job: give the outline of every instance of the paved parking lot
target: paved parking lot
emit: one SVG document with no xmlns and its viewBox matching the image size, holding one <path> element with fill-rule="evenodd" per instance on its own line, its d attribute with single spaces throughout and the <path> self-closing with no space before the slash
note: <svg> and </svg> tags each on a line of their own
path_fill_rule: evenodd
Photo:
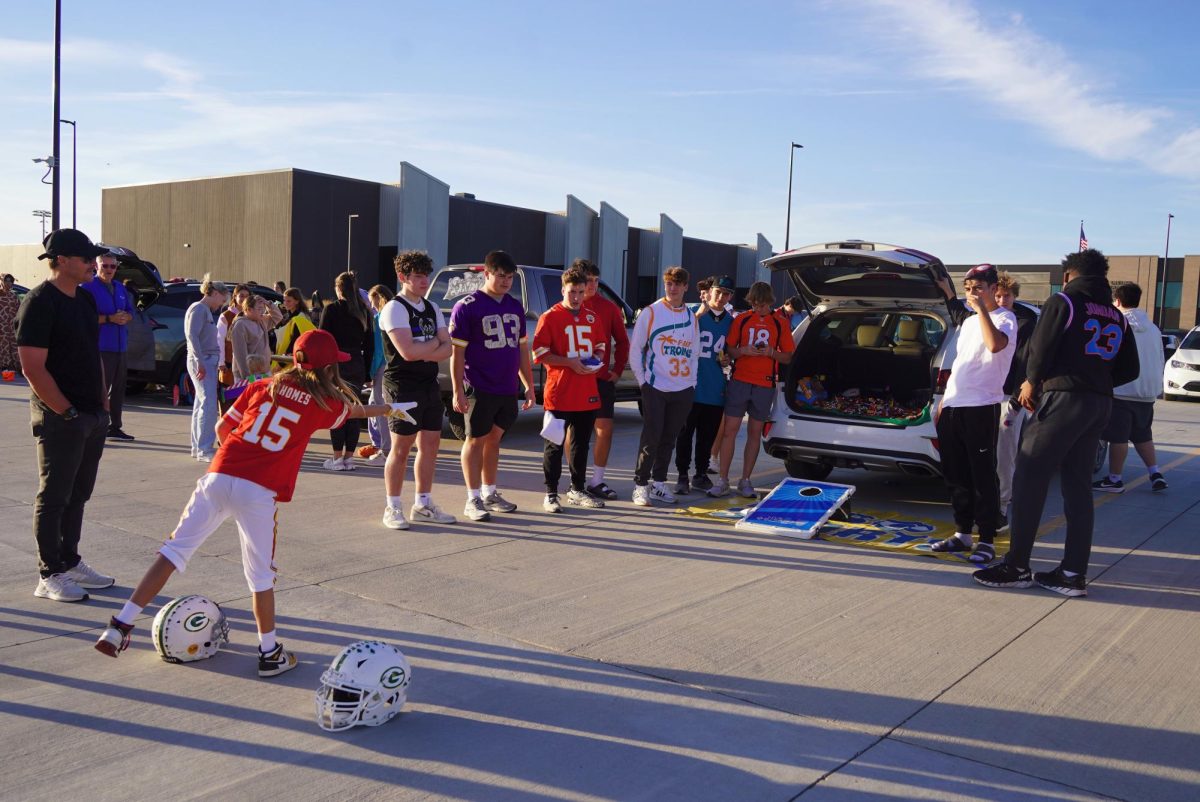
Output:
<svg viewBox="0 0 1200 802">
<path fill-rule="evenodd" d="M 765 800 L 867 798 L 1197 799 L 1200 795 L 1200 700 L 1194 682 L 1200 657 L 1200 514 L 1200 404 L 1159 403 L 1156 433 L 1171 490 L 1152 496 L 1134 456 L 1125 495 L 1100 497 L 1090 597 L 1071 601 L 1042 590 L 992 591 L 974 585 L 964 564 L 739 532 L 724 523 L 614 503 L 603 511 L 542 514 L 538 417 L 524 415 L 504 445 L 501 486 L 522 509 L 484 524 L 383 529 L 381 467 L 334 475 L 318 469 L 329 443 L 314 440 L 293 502 L 280 507 L 279 635 L 301 658 L 300 668 L 271 682 L 255 677 L 253 623 L 232 525 L 220 530 L 165 594 L 203 593 L 223 604 L 233 626 L 232 646 L 212 660 L 181 667 L 160 662 L 148 641 L 150 607 L 128 652 L 112 661 L 90 648 L 177 519 L 202 466 L 187 458 L 187 413 L 153 397 L 133 397 L 125 426 L 139 441 L 108 448 L 83 529 L 84 558 L 119 581 L 78 606 L 33 598 L 36 561 L 30 521 L 37 481 L 24 386 L 3 383 L 0 392 L 0 733 L 5 743 L 0 799 L 187 798 L 555 800 Z M 410 659 L 415 673 L 405 713 L 383 727 L 330 734 L 315 726 L 313 695 L 321 672 L 342 645 L 368 636 L 394 642 Z M 950 522 L 944 491 L 936 481 L 837 471 L 830 479 L 858 484 L 855 505 Z M 639 419 L 632 405 L 622 405 L 610 482 L 628 498 Z M 463 495 L 454 442 L 444 443 L 435 497 L 449 512 L 461 513 Z M 1041 564 L 1057 554 L 1059 507 L 1052 497 Z M 783 477 L 780 463 L 763 456 L 757 480 L 763 490 Z"/>
</svg>

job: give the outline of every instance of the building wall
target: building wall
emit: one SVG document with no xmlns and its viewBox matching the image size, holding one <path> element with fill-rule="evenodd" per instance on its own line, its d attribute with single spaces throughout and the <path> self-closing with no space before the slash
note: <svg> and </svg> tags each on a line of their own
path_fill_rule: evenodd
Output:
<svg viewBox="0 0 1200 802">
<path fill-rule="evenodd" d="M 627 297 L 627 290 L 629 286 L 625 269 L 629 245 L 629 221 L 627 217 L 607 203 L 601 201 L 599 217 L 596 227 L 597 231 L 596 261 L 600 269 L 602 279 L 616 292 L 623 297 Z"/>
<path fill-rule="evenodd" d="M 1190 329 L 1200 324 L 1200 255 L 1184 256 L 1181 274 L 1182 286 L 1182 300 L 1179 323 L 1179 328 Z"/>
<path fill-rule="evenodd" d="M 506 250 L 518 264 L 534 266 L 545 264 L 545 249 L 547 221 L 545 212 L 488 202 L 453 195 L 449 199 L 449 215 L 447 264 L 480 264 L 488 252 L 495 249 Z"/>
<path fill-rule="evenodd" d="M 39 261 L 37 257 L 44 252 L 43 246 L 39 243 L 0 246 L 0 273 L 9 273 L 13 275 L 17 283 L 29 288 L 33 287 L 49 277 L 49 271 L 46 260 Z"/>
<path fill-rule="evenodd" d="M 221 280 L 237 282 L 251 280 L 266 284 L 291 276 L 292 206 L 293 170 L 285 170 L 263 173 L 102 189 L 102 238 L 106 243 L 128 247 L 158 265 L 164 278 L 179 276 L 197 278 L 208 272 Z"/>
<path fill-rule="evenodd" d="M 397 231 L 397 250 L 422 250 L 428 252 L 435 269 L 449 264 L 449 185 L 424 171 L 407 162 L 401 162 L 401 173 Z"/>
<path fill-rule="evenodd" d="M 291 271 L 268 275 L 271 282 L 280 279 L 309 293 L 316 289 L 324 297 L 333 297 L 335 276 L 348 269 L 355 270 L 360 287 L 367 288 L 383 280 L 393 284 L 393 277 L 381 275 L 378 257 L 380 202 L 379 187 L 377 183 L 297 170 L 293 174 L 292 206 L 293 234 L 291 242 Z"/>
</svg>

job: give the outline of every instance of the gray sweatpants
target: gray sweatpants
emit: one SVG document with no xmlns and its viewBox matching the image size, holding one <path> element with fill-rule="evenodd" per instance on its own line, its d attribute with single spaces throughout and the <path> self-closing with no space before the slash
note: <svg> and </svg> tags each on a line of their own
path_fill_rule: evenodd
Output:
<svg viewBox="0 0 1200 802">
<path fill-rule="evenodd" d="M 1066 524 L 1064 555 L 1061 566 L 1064 570 L 1086 575 L 1089 560 L 1093 533 L 1094 511 L 1091 483 L 1094 461 L 1099 438 L 1108 420 L 1112 397 L 1089 392 L 1048 391 L 1024 428 L 1021 438 L 1013 482 L 1011 526 L 1011 547 L 1004 561 L 1018 568 L 1028 567 L 1036 535 L 1041 519 L 1050 481 L 1056 472 L 1059 476 Z"/>
<path fill-rule="evenodd" d="M 666 481 L 676 440 L 686 422 L 693 403 L 694 388 L 670 392 L 663 392 L 643 383 L 641 390 L 643 425 L 634 475 L 636 485 L 646 485 L 651 478 L 658 483 Z"/>
</svg>

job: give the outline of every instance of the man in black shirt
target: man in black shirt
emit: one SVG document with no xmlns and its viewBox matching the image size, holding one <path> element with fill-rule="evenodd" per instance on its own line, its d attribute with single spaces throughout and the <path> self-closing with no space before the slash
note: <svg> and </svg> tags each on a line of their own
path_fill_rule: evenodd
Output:
<svg viewBox="0 0 1200 802">
<path fill-rule="evenodd" d="M 1034 584 L 1067 596 L 1084 596 L 1094 523 L 1091 476 L 1099 437 L 1109 418 L 1113 387 L 1135 379 L 1140 372 L 1136 344 L 1123 315 L 1113 307 L 1106 257 L 1098 251 L 1090 249 L 1068 255 L 1063 261 L 1063 290 L 1047 300 L 1029 343 L 1025 380 L 1020 389 L 1019 403 L 1033 414 L 1022 435 L 1014 477 L 1010 549 L 1003 562 L 974 573 L 974 580 L 991 587 L 1028 587 Z M 1052 571 L 1030 574 L 1029 563 L 1051 478 L 1058 472 L 1067 526 L 1062 564 Z"/>
<path fill-rule="evenodd" d="M 108 401 L 99 349 L 99 321 L 95 300 L 79 286 L 92 278 L 95 258 L 109 252 L 93 244 L 81 231 L 60 228 L 45 237 L 43 259 L 50 259 L 51 277 L 27 293 L 17 317 L 17 342 L 23 372 L 31 386 L 31 423 L 37 443 L 40 483 L 34 509 L 34 531 L 38 546 L 40 579 L 34 595 L 66 602 L 87 600 L 86 588 L 105 588 L 114 584 L 114 578 L 98 573 L 81 560 L 78 551 L 84 508 L 93 490 L 109 424 Z"/>
</svg>

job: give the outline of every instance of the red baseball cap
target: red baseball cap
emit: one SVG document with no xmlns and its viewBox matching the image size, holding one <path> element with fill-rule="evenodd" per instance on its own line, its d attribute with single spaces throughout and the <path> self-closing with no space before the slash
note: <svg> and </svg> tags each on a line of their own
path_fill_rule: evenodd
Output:
<svg viewBox="0 0 1200 802">
<path fill-rule="evenodd" d="M 293 353 L 297 354 L 303 351 L 304 361 L 296 360 L 300 367 L 310 370 L 319 369 L 332 364 L 346 362 L 351 359 L 351 355 L 338 349 L 335 338 L 327 331 L 319 329 L 314 329 L 301 334 L 294 344 Z"/>
</svg>

